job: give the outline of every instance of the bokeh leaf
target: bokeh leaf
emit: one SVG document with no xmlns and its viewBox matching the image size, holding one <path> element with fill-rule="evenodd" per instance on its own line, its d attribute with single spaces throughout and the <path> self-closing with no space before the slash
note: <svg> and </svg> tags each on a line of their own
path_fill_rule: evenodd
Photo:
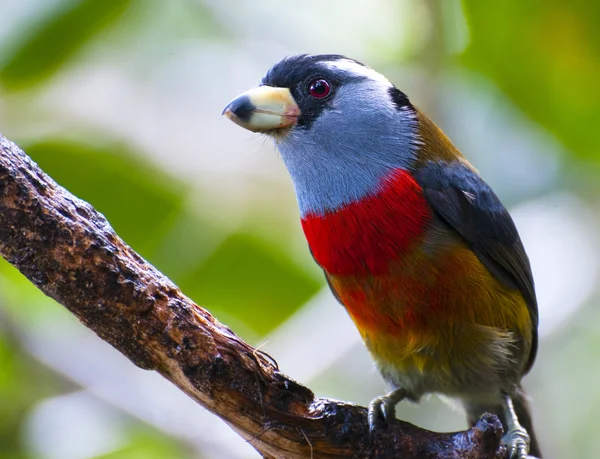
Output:
<svg viewBox="0 0 600 459">
<path fill-rule="evenodd" d="M 135 0 L 65 0 L 54 9 L 53 13 L 43 18 L 39 23 L 31 25 L 26 36 L 15 41 L 16 45 L 13 49 L 4 49 L 2 53 L 7 56 L 0 65 L 0 82 L 9 89 L 24 87 L 30 88 L 35 83 L 53 74 L 81 48 L 100 32 L 120 18 L 128 9 Z"/>
<path fill-rule="evenodd" d="M 21 435 L 22 425 L 29 409 L 37 402 L 57 391 L 60 386 L 52 374 L 25 354 L 7 332 L 8 324 L 0 322 L 0 459 L 24 459 L 28 457 L 21 449 Z"/>
<path fill-rule="evenodd" d="M 48 140 L 41 142 L 22 146 L 28 155 L 49 175 L 62 186 L 78 197 L 90 203 L 99 211 L 105 215 L 117 233 L 130 245 L 145 257 L 150 258 L 154 250 L 161 242 L 176 217 L 180 212 L 187 187 L 159 169 L 148 164 L 121 145 L 111 145 L 103 147 L 93 147 L 81 143 L 59 140 Z"/>
<path fill-rule="evenodd" d="M 494 3 L 493 7 L 479 0 L 463 0 L 469 25 L 471 42 L 463 57 L 463 62 L 470 68 L 485 74 L 496 83 L 515 104 L 529 116 L 544 126 L 580 157 L 600 159 L 600 92 L 598 86 L 600 72 L 600 2 L 551 0 L 526 2 L 519 0 L 508 0 Z"/>
<path fill-rule="evenodd" d="M 185 447 L 179 442 L 156 430 L 149 427 L 139 425 L 130 429 L 129 428 L 127 433 L 129 442 L 124 448 L 97 457 L 96 459 L 161 459 L 165 458 L 180 459 L 192 458 L 195 457 L 189 449 Z"/>
<path fill-rule="evenodd" d="M 320 287 L 320 283 L 296 265 L 285 253 L 254 235 L 236 233 L 226 239 L 211 256 L 194 271 L 188 278 L 181 281 L 180 285 L 186 293 L 199 303 L 205 306 L 222 320 L 226 322 L 234 318 L 242 321 L 256 333 L 263 335 L 281 323 L 310 298 Z"/>
</svg>

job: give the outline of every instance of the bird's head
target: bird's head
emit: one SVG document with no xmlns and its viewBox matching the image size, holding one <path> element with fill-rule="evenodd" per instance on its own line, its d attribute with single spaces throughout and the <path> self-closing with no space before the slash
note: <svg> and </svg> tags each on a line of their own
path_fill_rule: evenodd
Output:
<svg viewBox="0 0 600 459">
<path fill-rule="evenodd" d="M 259 86 L 240 95 L 225 108 L 224 115 L 237 124 L 249 130 L 266 134 L 273 138 L 293 179 L 302 216 L 309 213 L 322 215 L 377 192 L 389 173 L 396 169 L 412 169 L 419 141 L 416 110 L 405 95 L 386 78 L 372 69 L 354 60 L 338 55 L 299 55 L 284 59 L 269 70 Z"/>
</svg>

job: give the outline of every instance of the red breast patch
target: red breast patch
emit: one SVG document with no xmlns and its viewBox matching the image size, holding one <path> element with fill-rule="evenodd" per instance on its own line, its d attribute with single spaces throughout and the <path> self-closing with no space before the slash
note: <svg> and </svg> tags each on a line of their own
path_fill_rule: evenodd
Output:
<svg viewBox="0 0 600 459">
<path fill-rule="evenodd" d="M 385 179 L 377 194 L 371 195 L 322 216 L 307 214 L 302 220 L 302 226 L 313 256 L 319 265 L 328 273 L 340 275 L 352 275 L 364 273 L 381 274 L 387 270 L 389 262 L 400 259 L 414 243 L 420 239 L 431 216 L 431 212 L 420 187 L 408 172 L 397 168 Z"/>
</svg>

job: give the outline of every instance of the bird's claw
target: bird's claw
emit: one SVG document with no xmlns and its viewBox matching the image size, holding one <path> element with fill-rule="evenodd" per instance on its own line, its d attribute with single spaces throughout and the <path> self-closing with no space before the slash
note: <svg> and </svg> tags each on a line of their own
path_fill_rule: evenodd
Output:
<svg viewBox="0 0 600 459">
<path fill-rule="evenodd" d="M 368 413 L 369 432 L 372 437 L 376 429 L 386 427 L 391 421 L 395 419 L 395 406 L 397 402 L 387 395 L 376 398 L 369 404 Z"/>
<path fill-rule="evenodd" d="M 521 427 L 509 431 L 502 439 L 502 443 L 508 448 L 508 459 L 527 459 L 530 445 L 530 438 L 526 430 Z"/>
</svg>

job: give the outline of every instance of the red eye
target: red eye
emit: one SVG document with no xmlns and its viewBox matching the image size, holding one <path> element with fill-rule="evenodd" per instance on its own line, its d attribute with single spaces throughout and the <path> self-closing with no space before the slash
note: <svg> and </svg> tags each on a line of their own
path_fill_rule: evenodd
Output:
<svg viewBox="0 0 600 459">
<path fill-rule="evenodd" d="M 331 91 L 331 87 L 329 83 L 324 79 L 314 79 L 310 84 L 308 90 L 309 94 L 313 97 L 319 99 L 325 98 L 329 95 Z"/>
</svg>

